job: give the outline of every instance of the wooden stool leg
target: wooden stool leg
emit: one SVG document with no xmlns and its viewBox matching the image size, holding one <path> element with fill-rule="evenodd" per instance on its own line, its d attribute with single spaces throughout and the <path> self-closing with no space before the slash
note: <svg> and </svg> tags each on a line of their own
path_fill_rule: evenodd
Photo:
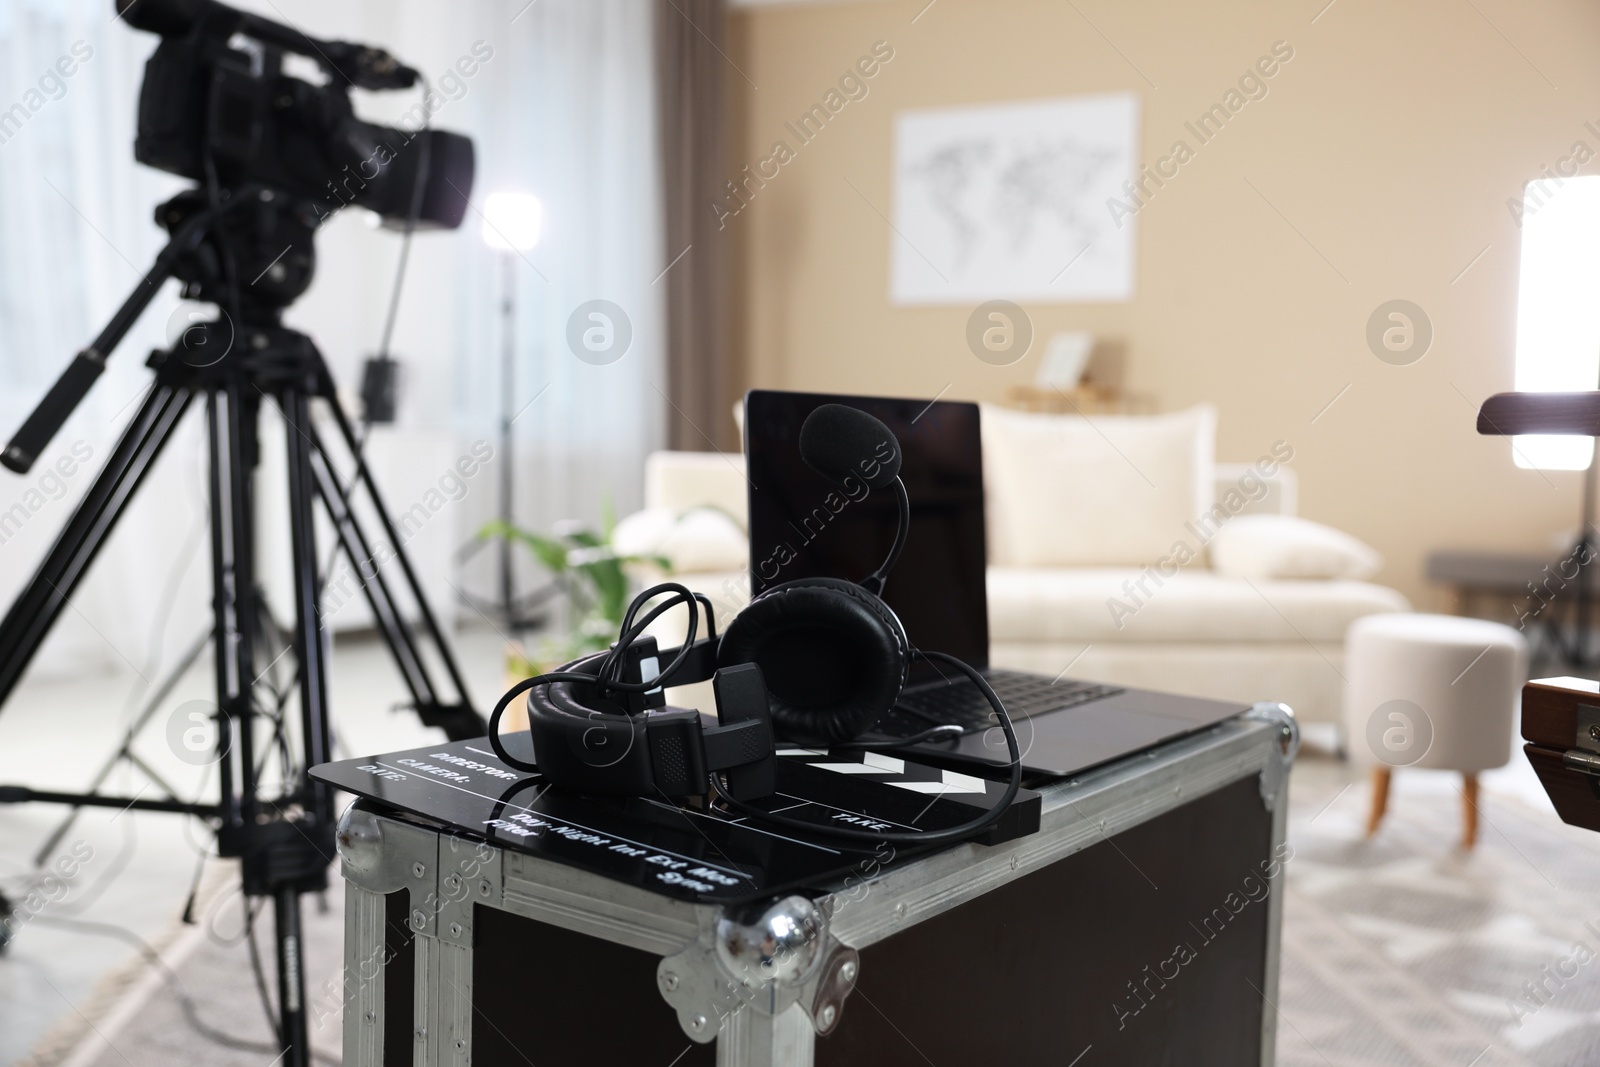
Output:
<svg viewBox="0 0 1600 1067">
<path fill-rule="evenodd" d="M 1392 771 L 1388 766 L 1373 767 L 1371 778 L 1371 804 L 1366 836 L 1371 837 L 1376 833 L 1387 809 Z"/>
<path fill-rule="evenodd" d="M 1478 776 L 1474 773 L 1464 773 L 1463 778 L 1464 815 L 1462 845 L 1465 850 L 1473 849 L 1477 840 L 1479 819 L 1479 785 Z"/>
</svg>

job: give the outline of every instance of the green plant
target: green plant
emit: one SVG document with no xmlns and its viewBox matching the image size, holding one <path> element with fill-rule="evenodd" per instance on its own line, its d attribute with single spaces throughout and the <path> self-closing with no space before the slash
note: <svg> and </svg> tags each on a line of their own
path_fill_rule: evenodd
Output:
<svg viewBox="0 0 1600 1067">
<path fill-rule="evenodd" d="M 478 530 L 479 538 L 503 537 L 526 547 L 551 574 L 568 600 L 569 612 L 566 633 L 544 635 L 532 658 L 513 650 L 507 669 L 527 676 L 592 651 L 602 650 L 616 639 L 629 598 L 628 564 L 650 563 L 670 572 L 671 564 L 664 556 L 619 555 L 610 543 L 616 526 L 614 509 L 608 500 L 602 506 L 600 530 L 575 522 L 562 524 L 551 534 L 536 533 L 496 519 Z"/>
</svg>

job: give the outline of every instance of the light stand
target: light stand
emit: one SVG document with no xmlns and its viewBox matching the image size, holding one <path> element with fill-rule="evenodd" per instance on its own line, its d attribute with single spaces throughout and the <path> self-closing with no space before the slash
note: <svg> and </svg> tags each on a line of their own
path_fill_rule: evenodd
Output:
<svg viewBox="0 0 1600 1067">
<path fill-rule="evenodd" d="M 501 254 L 503 287 L 502 302 L 502 333 L 500 447 L 501 459 L 498 504 L 498 517 L 508 530 L 514 519 L 514 460 L 512 395 L 516 379 L 515 307 L 516 271 L 512 252 L 505 252 Z M 502 617 L 515 629 L 513 595 L 512 544 L 510 536 L 501 536 L 498 547 L 499 588 Z"/>
<path fill-rule="evenodd" d="M 500 376 L 499 469 L 497 516 L 503 531 L 497 547 L 497 600 L 490 608 L 514 634 L 544 622 L 542 616 L 530 614 L 527 609 L 555 592 L 553 588 L 519 601 L 516 595 L 512 540 L 506 533 L 515 523 L 514 437 L 513 425 L 520 413 L 516 404 L 517 364 L 516 319 L 517 260 L 538 244 L 542 226 L 542 206 L 537 198 L 527 193 L 495 192 L 486 197 L 482 213 L 482 238 L 488 246 L 500 253 L 502 278 L 501 321 L 502 343 Z M 471 557 L 482 541 L 469 546 L 462 558 Z"/>
<path fill-rule="evenodd" d="M 1596 661 L 1590 652 L 1589 627 L 1591 604 L 1590 578 L 1589 571 L 1593 563 L 1596 546 L 1593 534 L 1596 517 L 1596 479 L 1600 456 L 1595 456 L 1584 474 L 1579 535 L 1572 555 L 1577 565 L 1576 588 L 1573 604 L 1573 630 L 1570 643 L 1561 642 L 1559 632 L 1555 633 L 1557 647 L 1565 661 L 1572 666 L 1587 667 Z"/>
</svg>

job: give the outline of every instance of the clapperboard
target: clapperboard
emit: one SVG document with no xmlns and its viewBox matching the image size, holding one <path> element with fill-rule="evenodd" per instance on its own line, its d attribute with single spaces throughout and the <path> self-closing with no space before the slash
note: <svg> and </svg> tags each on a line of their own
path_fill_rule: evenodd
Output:
<svg viewBox="0 0 1600 1067">
<path fill-rule="evenodd" d="M 967 822 L 999 802 L 1007 783 L 877 752 L 854 750 L 838 751 L 785 747 L 779 749 L 779 793 L 764 804 L 769 810 L 779 810 L 784 799 L 799 800 L 788 791 L 806 796 L 804 806 L 783 807 L 783 815 L 817 821 L 854 822 L 884 830 L 911 831 L 940 828 Z M 1039 798 L 1024 788 L 995 826 L 973 840 L 990 845 L 1037 831 L 1039 824 Z"/>
<path fill-rule="evenodd" d="M 815 769 L 858 776 L 863 779 L 925 795 L 968 794 L 987 795 L 989 788 L 985 779 L 949 770 L 945 770 L 875 752 L 862 752 L 851 758 L 841 758 L 823 750 L 796 748 L 782 748 L 777 751 L 778 756 L 807 763 Z"/>
<path fill-rule="evenodd" d="M 875 849 L 771 825 L 701 804 L 673 804 L 664 798 L 587 796 L 552 788 L 539 775 L 526 775 L 502 764 L 484 739 L 454 742 L 320 765 L 312 776 L 364 798 L 365 803 L 427 819 L 450 831 L 587 870 L 669 896 L 709 903 L 761 898 L 792 888 L 824 885 L 857 869 Z M 880 754 L 783 749 L 777 762 L 777 792 L 757 805 L 804 822 L 913 833 L 940 830 L 967 823 L 1000 800 L 1006 784 Z M 1025 788 L 979 842 L 993 844 L 1034 832 L 1039 827 L 1040 797 Z M 885 867 L 945 845 L 896 847 Z"/>
</svg>

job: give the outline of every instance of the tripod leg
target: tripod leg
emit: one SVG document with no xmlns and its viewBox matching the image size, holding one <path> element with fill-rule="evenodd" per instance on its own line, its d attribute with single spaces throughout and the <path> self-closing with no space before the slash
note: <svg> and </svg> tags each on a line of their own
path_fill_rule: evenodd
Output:
<svg viewBox="0 0 1600 1067">
<path fill-rule="evenodd" d="M 273 897 L 276 935 L 279 1018 L 279 1030 L 283 1052 L 275 1064 L 284 1067 L 310 1067 L 312 1060 L 305 1004 L 305 986 L 302 957 L 301 902 L 298 890 L 290 887 L 279 887 Z"/>
<path fill-rule="evenodd" d="M 328 511 L 345 555 L 383 635 L 395 657 L 413 702 L 419 704 L 436 701 L 435 691 L 410 629 L 399 609 L 369 541 L 356 520 L 350 500 L 326 459 L 326 452 L 319 433 L 313 437 L 313 463 L 319 495 Z M 373 569 L 370 578 L 362 573 L 363 561 Z"/>
<path fill-rule="evenodd" d="M 163 448 L 193 395 L 186 389 L 165 384 L 158 378 L 87 492 L 30 581 L 0 623 L 0 706 L 6 701 L 144 477 Z"/>
<path fill-rule="evenodd" d="M 306 394 L 287 388 L 279 395 L 288 430 L 285 434 L 287 445 L 292 570 L 296 620 L 294 650 L 299 665 L 300 705 L 307 768 L 330 759 L 330 738 L 326 702 L 326 676 L 324 633 L 317 625 L 317 612 L 320 593 L 311 502 L 315 492 L 311 453 L 311 419 Z M 313 809 L 317 820 L 332 823 L 331 797 L 327 787 L 306 777 L 301 784 L 307 807 Z"/>
<path fill-rule="evenodd" d="M 298 799 L 305 816 L 293 821 L 285 819 L 259 829 L 276 833 L 258 835 L 245 859 L 246 891 L 272 896 L 276 923 L 276 955 L 278 963 L 280 1062 L 284 1067 L 309 1067 L 311 1062 L 302 958 L 301 892 L 324 885 L 328 857 L 317 842 L 325 836 L 330 854 L 333 819 L 331 792 L 304 773 L 309 767 L 329 760 L 325 647 L 316 620 L 319 593 L 312 508 L 312 479 L 309 407 L 304 393 L 287 386 L 276 393 L 287 427 L 285 432 L 295 625 L 291 648 L 296 658 L 303 752 L 299 781 L 285 781 L 290 797 Z M 238 576 L 239 620 L 258 620 L 264 607 L 258 600 L 252 570 L 242 570 Z M 241 678 L 246 702 L 257 679 L 247 673 Z M 265 804 L 283 816 L 283 805 L 268 800 Z M 246 526 L 244 558 L 252 563 Z M 251 406 L 252 447 L 256 406 Z M 253 768 L 244 769 L 254 782 Z"/>
<path fill-rule="evenodd" d="M 254 597 L 252 477 L 258 404 L 233 382 L 211 392 L 208 405 L 213 603 L 213 649 L 216 701 L 218 708 L 219 797 L 224 817 L 219 846 L 223 854 L 231 854 L 233 837 L 246 832 L 255 819 L 257 804 L 256 777 L 254 769 L 253 648 L 248 600 Z"/>
<path fill-rule="evenodd" d="M 293 634 L 279 627 L 268 606 L 265 596 L 258 589 L 257 600 L 256 642 L 268 665 L 256 676 L 256 683 L 265 685 L 272 695 L 270 703 L 274 729 L 268 746 L 275 749 L 285 766 L 292 765 L 289 750 L 291 743 L 283 710 L 299 685 L 298 665 L 290 676 L 288 685 L 280 688 L 275 681 L 266 682 L 276 664 L 293 650 Z M 258 776 L 262 768 L 258 767 Z"/>
<path fill-rule="evenodd" d="M 417 604 L 421 620 L 442 661 L 461 702 L 464 718 L 474 720 L 470 733 L 464 720 L 446 728 L 447 732 L 453 739 L 462 739 L 483 734 L 486 729 L 485 721 L 470 710 L 470 697 L 463 678 L 449 645 L 445 639 L 403 546 L 403 541 L 359 449 L 353 427 L 328 385 L 327 400 L 346 446 L 356 458 L 358 475 L 368 494 L 383 531 L 393 546 L 407 585 Z"/>
<path fill-rule="evenodd" d="M 257 746 L 282 746 L 282 736 L 256 738 L 258 672 L 255 649 L 273 650 L 259 630 L 266 608 L 255 579 L 253 475 L 259 454 L 258 424 L 263 393 L 254 381 L 230 379 L 211 391 L 209 408 L 217 703 L 222 710 L 218 742 L 222 824 L 218 836 L 219 855 L 239 858 L 245 893 L 254 898 L 271 898 L 275 909 L 282 1055 L 276 1062 L 291 1067 L 307 1067 L 311 1062 L 301 959 L 300 894 L 326 887 L 326 869 L 334 852 L 331 792 L 309 779 L 305 769 L 329 759 L 324 649 L 315 625 L 317 598 L 307 400 L 295 387 L 279 385 L 275 394 L 284 413 L 296 627 L 290 647 L 296 656 L 302 748 L 297 765 L 285 768 L 284 795 L 263 798 L 255 760 Z"/>
</svg>

